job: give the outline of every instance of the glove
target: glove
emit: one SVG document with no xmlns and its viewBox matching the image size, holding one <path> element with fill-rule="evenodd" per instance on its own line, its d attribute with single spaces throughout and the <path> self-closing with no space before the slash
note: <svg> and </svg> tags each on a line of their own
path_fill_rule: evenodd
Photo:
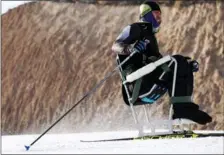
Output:
<svg viewBox="0 0 224 155">
<path fill-rule="evenodd" d="M 190 65 L 192 69 L 192 72 L 197 72 L 199 69 L 199 63 L 195 60 L 194 60 L 190 62 Z"/>
<path fill-rule="evenodd" d="M 142 53 L 145 52 L 146 48 L 146 43 L 143 41 L 138 41 L 134 46 L 134 50 L 138 52 L 138 53 Z"/>
<path fill-rule="evenodd" d="M 197 72 L 199 69 L 199 63 L 195 60 L 193 60 L 189 62 L 189 64 L 192 70 L 192 72 Z M 186 60 L 191 60 L 191 58 L 190 57 L 186 57 L 185 56 Z"/>
</svg>

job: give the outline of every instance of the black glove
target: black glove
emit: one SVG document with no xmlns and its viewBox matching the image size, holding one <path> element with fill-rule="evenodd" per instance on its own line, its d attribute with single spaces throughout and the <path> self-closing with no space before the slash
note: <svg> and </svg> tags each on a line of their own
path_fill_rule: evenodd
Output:
<svg viewBox="0 0 224 155">
<path fill-rule="evenodd" d="M 192 69 L 192 72 L 197 72 L 199 69 L 199 63 L 195 60 L 194 60 L 190 62 L 190 65 Z"/>
<path fill-rule="evenodd" d="M 192 72 L 197 72 L 199 69 L 199 63 L 195 60 L 189 61 L 192 59 L 189 57 L 185 57 L 186 60 L 190 60 L 188 61 L 190 66 L 192 70 Z"/>
</svg>

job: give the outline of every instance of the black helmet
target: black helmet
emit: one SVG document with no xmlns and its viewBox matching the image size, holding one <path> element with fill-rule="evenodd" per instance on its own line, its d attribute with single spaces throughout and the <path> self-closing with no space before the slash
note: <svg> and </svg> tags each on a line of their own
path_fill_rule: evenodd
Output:
<svg viewBox="0 0 224 155">
<path fill-rule="evenodd" d="M 161 10 L 158 4 L 159 3 L 157 3 L 153 1 L 147 0 L 143 2 L 140 6 L 140 18 L 146 14 L 151 11 L 153 11 L 157 10 L 161 12 Z"/>
</svg>

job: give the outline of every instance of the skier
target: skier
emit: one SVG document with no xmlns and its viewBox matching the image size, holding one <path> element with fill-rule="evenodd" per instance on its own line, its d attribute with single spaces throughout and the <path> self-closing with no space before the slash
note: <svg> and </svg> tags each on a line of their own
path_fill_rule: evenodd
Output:
<svg viewBox="0 0 224 155">
<path fill-rule="evenodd" d="M 176 60 L 178 65 L 177 70 L 175 92 L 174 97 L 171 96 L 173 80 L 174 67 L 173 63 L 169 68 L 168 65 L 163 65 L 155 70 L 149 74 L 142 77 L 141 85 L 139 95 L 145 96 L 139 99 L 143 104 L 151 104 L 156 100 L 153 100 L 147 95 L 152 87 L 155 83 L 163 88 L 167 88 L 168 93 L 171 98 L 171 104 L 173 104 L 173 119 L 185 118 L 200 124 L 204 125 L 212 121 L 212 118 L 208 114 L 203 111 L 199 110 L 199 106 L 192 101 L 193 83 L 193 72 L 196 72 L 198 69 L 198 64 L 196 60 L 190 61 L 190 57 L 186 57 L 181 55 L 172 55 Z M 127 75 L 150 63 L 163 57 L 160 53 L 155 35 L 159 30 L 161 22 L 161 10 L 157 2 L 149 1 L 144 1 L 140 6 L 140 21 L 126 26 L 117 38 L 113 44 L 112 49 L 118 56 L 121 62 L 131 54 L 133 48 L 138 52 L 134 55 L 124 64 L 122 66 L 123 71 Z M 122 91 L 124 100 L 126 104 L 130 104 L 129 103 L 126 92 L 122 85 Z M 128 91 L 133 92 L 133 86 L 135 82 L 131 82 L 128 87 Z M 166 70 L 166 73 L 163 78 L 159 81 L 159 75 Z"/>
</svg>

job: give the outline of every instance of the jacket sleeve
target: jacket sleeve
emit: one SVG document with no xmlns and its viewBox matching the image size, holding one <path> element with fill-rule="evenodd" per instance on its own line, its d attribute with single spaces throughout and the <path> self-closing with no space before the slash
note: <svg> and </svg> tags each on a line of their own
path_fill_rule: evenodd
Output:
<svg viewBox="0 0 224 155">
<path fill-rule="evenodd" d="M 134 24 L 126 26 L 120 34 L 116 39 L 112 47 L 112 51 L 116 53 L 117 54 L 127 55 L 130 54 L 130 51 L 132 47 L 132 44 L 136 42 L 138 39 L 139 41 L 140 35 L 140 30 L 138 26 Z"/>
</svg>

